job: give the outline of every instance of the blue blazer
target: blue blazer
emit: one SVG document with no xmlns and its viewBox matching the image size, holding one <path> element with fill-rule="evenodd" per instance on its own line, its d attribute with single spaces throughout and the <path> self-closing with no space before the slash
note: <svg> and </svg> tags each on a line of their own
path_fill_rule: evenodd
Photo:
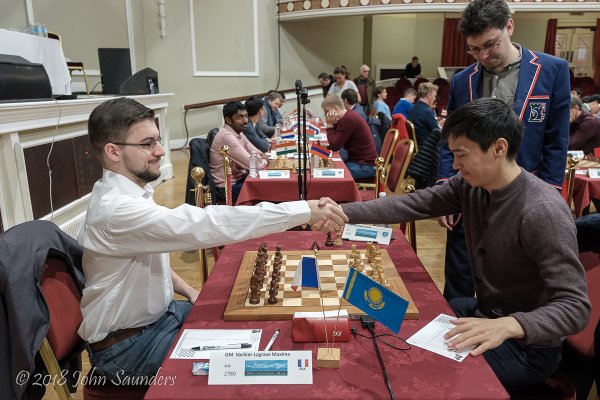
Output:
<svg viewBox="0 0 600 400">
<path fill-rule="evenodd" d="M 569 134 L 570 89 L 568 63 L 564 60 L 544 53 L 532 51 L 522 47 L 522 57 L 513 108 L 524 128 L 523 137 L 516 162 L 525 169 L 557 188 L 561 188 L 564 176 Z M 481 97 L 483 76 L 483 68 L 479 63 L 475 63 L 452 77 L 448 108 L 449 112 L 471 101 Z M 440 161 L 438 167 L 438 181 L 447 179 L 457 173 L 452 167 L 453 155 L 448 148 L 447 141 L 440 145 Z"/>
</svg>

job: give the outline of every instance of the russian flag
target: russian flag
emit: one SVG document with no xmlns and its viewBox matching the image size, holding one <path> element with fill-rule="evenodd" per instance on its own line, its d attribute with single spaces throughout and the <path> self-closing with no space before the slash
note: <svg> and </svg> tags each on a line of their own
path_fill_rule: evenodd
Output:
<svg viewBox="0 0 600 400">
<path fill-rule="evenodd" d="M 317 261 L 315 257 L 307 256 L 303 256 L 297 268 L 294 276 L 292 280 L 291 288 L 296 291 L 299 286 L 304 287 L 319 288 L 319 279 L 318 272 Z"/>
<path fill-rule="evenodd" d="M 280 155 L 294 153 L 296 152 L 296 146 L 295 142 L 289 141 L 283 141 L 283 142 L 275 144 L 274 147 L 275 150 L 277 155 Z"/>
<path fill-rule="evenodd" d="M 313 142 L 311 147 L 310 150 L 310 154 L 315 155 L 320 158 L 327 160 L 329 157 L 330 151 L 325 147 L 321 145 L 314 142 Z"/>
</svg>

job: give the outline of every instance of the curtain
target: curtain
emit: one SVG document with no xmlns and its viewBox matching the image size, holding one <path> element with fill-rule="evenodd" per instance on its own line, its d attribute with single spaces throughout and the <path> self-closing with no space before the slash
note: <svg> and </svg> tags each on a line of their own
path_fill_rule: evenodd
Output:
<svg viewBox="0 0 600 400">
<path fill-rule="evenodd" d="M 595 71 L 594 76 L 595 83 L 597 88 L 600 88 L 600 17 L 597 21 L 596 28 L 594 36 L 593 51 Z"/>
<path fill-rule="evenodd" d="M 474 62 L 474 58 L 470 55 L 466 53 L 466 41 L 459 32 L 459 25 L 460 19 L 456 18 L 446 18 L 444 22 L 441 63 L 439 64 L 443 67 L 452 67 L 456 66 L 461 67 L 468 66 Z"/>
<path fill-rule="evenodd" d="M 551 55 L 555 55 L 556 47 L 556 37 L 557 19 L 549 19 L 547 24 L 547 28 L 544 48 L 544 52 Z"/>
</svg>

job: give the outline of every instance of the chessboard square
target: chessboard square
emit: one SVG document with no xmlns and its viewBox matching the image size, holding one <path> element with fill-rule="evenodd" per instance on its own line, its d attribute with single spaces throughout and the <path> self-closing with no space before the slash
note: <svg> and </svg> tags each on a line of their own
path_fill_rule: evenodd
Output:
<svg viewBox="0 0 600 400">
<path fill-rule="evenodd" d="M 306 298 L 302 299 L 302 306 L 305 307 L 320 307 L 321 305 L 321 303 L 320 298 Z"/>
<path fill-rule="evenodd" d="M 349 267 L 347 263 L 346 265 L 344 262 L 344 264 L 334 265 L 333 268 L 334 271 L 347 271 Z"/>
<path fill-rule="evenodd" d="M 302 291 L 303 290 L 299 289 L 295 291 L 291 288 L 291 285 L 284 285 L 284 289 L 283 291 L 284 293 L 284 297 L 291 298 L 298 298 L 302 297 Z"/>
<path fill-rule="evenodd" d="M 251 304 L 249 301 L 249 299 L 246 300 L 245 306 L 248 307 L 262 307 L 264 304 L 264 299 L 261 298 L 258 304 Z"/>
<path fill-rule="evenodd" d="M 330 265 L 334 264 L 333 263 L 331 259 L 318 259 L 318 263 L 319 267 Z"/>
<path fill-rule="evenodd" d="M 297 307 L 302 306 L 303 302 L 303 299 L 301 298 L 284 298 L 283 300 L 283 304 L 282 304 L 284 307 L 293 306 Z"/>
<path fill-rule="evenodd" d="M 346 258 L 346 254 L 331 254 L 330 258 L 332 259 L 330 260 L 345 260 Z"/>
<path fill-rule="evenodd" d="M 320 296 L 319 290 L 315 290 L 303 289 L 302 292 L 302 298 L 319 298 Z"/>
<path fill-rule="evenodd" d="M 293 278 L 295 274 L 295 270 L 293 271 L 286 270 L 284 271 L 279 271 L 281 272 L 279 273 L 284 272 L 284 276 L 287 278 L 290 277 L 288 278 Z"/>
<path fill-rule="evenodd" d="M 320 277 L 323 278 L 334 277 L 334 271 L 328 271 L 320 270 L 319 273 Z"/>
<path fill-rule="evenodd" d="M 338 297 L 342 297 L 343 295 L 344 289 L 339 289 L 338 291 L 337 289 L 338 295 Z"/>
<path fill-rule="evenodd" d="M 322 291 L 338 290 L 337 289 L 337 285 L 334 281 L 333 283 L 321 283 L 321 287 Z M 324 294 L 323 296 L 325 296 Z"/>
<path fill-rule="evenodd" d="M 338 297 L 338 293 L 337 288 L 333 288 L 332 290 L 326 290 L 328 291 L 322 290 L 322 298 L 336 298 Z"/>
<path fill-rule="evenodd" d="M 333 297 L 322 298 L 323 306 L 338 306 L 340 302 L 339 298 Z"/>
</svg>

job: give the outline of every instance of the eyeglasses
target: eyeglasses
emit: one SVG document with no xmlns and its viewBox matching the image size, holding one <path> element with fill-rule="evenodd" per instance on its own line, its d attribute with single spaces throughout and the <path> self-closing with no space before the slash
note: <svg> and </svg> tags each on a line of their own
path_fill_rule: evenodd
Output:
<svg viewBox="0 0 600 400">
<path fill-rule="evenodd" d="M 474 47 L 468 46 L 468 50 L 466 52 L 471 55 L 478 55 L 482 52 L 485 52 L 487 55 L 491 51 L 496 48 L 501 44 L 504 34 L 504 29 L 503 29 L 500 36 L 497 40 L 490 44 L 486 45 L 481 48 Z"/>
<path fill-rule="evenodd" d="M 143 143 L 123 143 L 113 142 L 113 144 L 123 146 L 135 146 L 140 147 L 146 150 L 153 150 L 155 147 L 157 143 L 162 145 L 162 137 L 159 136 L 157 139 L 152 139 L 147 141 Z"/>
</svg>

